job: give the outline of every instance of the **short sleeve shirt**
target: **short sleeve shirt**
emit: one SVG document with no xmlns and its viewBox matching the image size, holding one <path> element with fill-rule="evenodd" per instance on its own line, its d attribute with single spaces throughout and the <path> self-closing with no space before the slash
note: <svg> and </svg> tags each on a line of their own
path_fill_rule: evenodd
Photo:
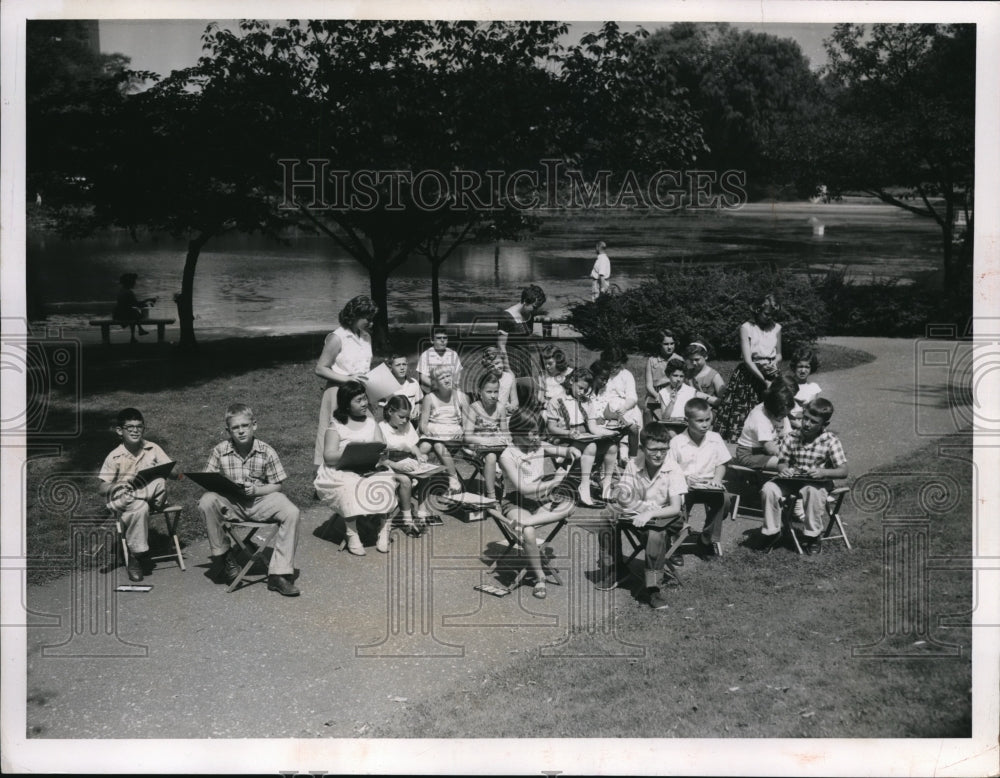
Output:
<svg viewBox="0 0 1000 778">
<path fill-rule="evenodd" d="M 419 358 L 416 369 L 418 373 L 430 380 L 433 371 L 436 367 L 444 365 L 452 368 L 454 376 L 456 380 L 462 368 L 461 362 L 458 353 L 454 350 L 447 347 L 443 353 L 439 353 L 432 347 L 422 352 Z"/>
<path fill-rule="evenodd" d="M 730 461 L 731 455 L 721 436 L 713 431 L 708 431 L 700 444 L 696 444 L 690 437 L 686 430 L 673 438 L 670 444 L 669 458 L 677 464 L 685 476 L 701 479 L 713 478 L 716 467 Z"/>
<path fill-rule="evenodd" d="M 542 447 L 530 452 L 524 452 L 516 446 L 509 446 L 500 454 L 500 463 L 504 470 L 516 473 L 514 481 L 506 486 L 510 492 L 520 492 L 521 485 L 527 485 L 539 482 L 544 477 L 544 451 Z"/>
<path fill-rule="evenodd" d="M 411 402 L 411 418 L 418 418 L 420 414 L 420 405 L 424 394 L 419 384 L 419 382 L 411 378 L 407 378 L 394 395 L 400 395 L 405 397 Z"/>
<path fill-rule="evenodd" d="M 544 414 L 546 421 L 550 420 L 559 426 L 565 426 L 571 428 L 578 428 L 586 425 L 588 417 L 586 410 L 575 398 L 568 395 L 549 399 L 545 406 Z"/>
<path fill-rule="evenodd" d="M 824 431 L 815 439 L 809 443 L 802 443 L 800 439 L 801 432 L 796 430 L 786 437 L 781 446 L 779 457 L 779 461 L 786 461 L 791 468 L 813 469 L 819 467 L 828 467 L 839 468 L 847 465 L 847 459 L 840 440 L 835 434 L 829 431 Z"/>
<path fill-rule="evenodd" d="M 611 269 L 610 260 L 607 254 L 603 252 L 597 255 L 590 277 L 597 279 L 596 278 L 602 277 L 606 279 L 610 278 Z"/>
<path fill-rule="evenodd" d="M 668 454 L 664 459 L 664 463 L 651 479 L 646 472 L 644 455 L 641 450 L 638 455 L 629 461 L 621 477 L 618 487 L 618 505 L 620 509 L 626 509 L 633 512 L 639 512 L 658 509 L 666 506 L 670 496 L 678 496 L 688 493 L 686 479 L 677 465 Z"/>
<path fill-rule="evenodd" d="M 738 445 L 750 448 L 758 448 L 766 442 L 780 440 L 787 436 L 791 428 L 787 418 L 782 419 L 780 423 L 776 425 L 765 413 L 763 404 L 758 404 L 749 413 L 744 423 L 741 434 L 738 440 Z"/>
<path fill-rule="evenodd" d="M 416 431 L 412 425 L 408 423 L 405 424 L 402 431 L 396 431 L 386 420 L 379 422 L 379 428 L 386 443 L 387 450 L 392 451 L 407 451 L 411 452 L 416 449 L 418 442 L 418 436 Z"/>
<path fill-rule="evenodd" d="M 235 483 L 274 484 L 283 482 L 287 477 L 279 458 L 274 449 L 262 441 L 255 438 L 250 451 L 246 458 L 241 457 L 236 451 L 231 440 L 224 441 L 215 446 L 210 455 L 206 467 L 209 472 L 219 472 Z"/>
<path fill-rule="evenodd" d="M 144 440 L 138 455 L 133 455 L 122 443 L 109 453 L 102 465 L 98 476 L 100 480 L 106 483 L 111 483 L 124 477 L 133 475 L 144 469 L 172 461 L 157 444 Z"/>
</svg>

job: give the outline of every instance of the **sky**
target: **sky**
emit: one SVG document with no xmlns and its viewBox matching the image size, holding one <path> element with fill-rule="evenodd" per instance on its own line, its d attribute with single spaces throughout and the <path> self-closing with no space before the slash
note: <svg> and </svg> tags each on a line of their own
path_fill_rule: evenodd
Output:
<svg viewBox="0 0 1000 778">
<path fill-rule="evenodd" d="M 167 76 L 171 70 L 194 65 L 202 52 L 200 37 L 210 20 L 100 20 L 101 49 L 107 53 L 121 53 L 130 57 L 133 69 L 148 70 Z M 826 55 L 821 42 L 833 32 L 833 24 L 776 23 L 766 24 L 734 23 L 735 27 L 791 38 L 798 41 L 813 70 L 826 63 Z M 572 22 L 568 42 L 575 42 L 588 31 L 597 31 L 600 22 Z M 651 32 L 670 23 L 644 22 L 643 26 Z M 235 26 L 234 20 L 220 20 L 221 26 Z M 630 30 L 635 27 L 622 23 L 623 29 Z"/>
</svg>

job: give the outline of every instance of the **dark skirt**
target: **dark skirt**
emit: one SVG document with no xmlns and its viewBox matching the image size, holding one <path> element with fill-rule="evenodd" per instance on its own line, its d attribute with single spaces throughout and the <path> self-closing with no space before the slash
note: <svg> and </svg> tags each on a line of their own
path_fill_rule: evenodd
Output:
<svg viewBox="0 0 1000 778">
<path fill-rule="evenodd" d="M 743 425 L 749 412 L 762 401 L 765 384 L 753 374 L 742 361 L 734 371 L 729 381 L 724 395 L 714 414 L 714 430 L 727 442 L 736 443 L 741 433 Z"/>
</svg>

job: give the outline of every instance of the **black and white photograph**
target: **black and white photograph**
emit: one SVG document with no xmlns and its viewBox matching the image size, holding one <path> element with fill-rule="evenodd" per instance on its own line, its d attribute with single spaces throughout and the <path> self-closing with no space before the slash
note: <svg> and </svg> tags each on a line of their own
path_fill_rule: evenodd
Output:
<svg viewBox="0 0 1000 778">
<path fill-rule="evenodd" d="M 1 380 L 2 767 L 5 773 L 796 775 L 1000 775 L 1000 403 L 1000 218 L 1000 3 L 765 2 L 557 4 L 267 2 L 12 2 L 2 4 Z"/>
</svg>

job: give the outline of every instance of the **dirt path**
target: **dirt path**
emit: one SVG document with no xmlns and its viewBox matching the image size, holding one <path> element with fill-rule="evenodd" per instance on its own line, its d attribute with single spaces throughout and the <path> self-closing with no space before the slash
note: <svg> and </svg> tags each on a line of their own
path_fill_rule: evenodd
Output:
<svg viewBox="0 0 1000 778">
<path fill-rule="evenodd" d="M 594 535 L 581 526 L 597 514 L 580 510 L 553 545 L 566 586 L 550 586 L 547 600 L 534 600 L 529 586 L 501 599 L 478 593 L 472 585 L 492 580 L 480 555 L 498 553 L 502 536 L 491 521 L 466 524 L 450 518 L 419 541 L 396 532 L 391 554 L 354 558 L 313 533 L 329 516 L 315 504 L 305 507 L 297 561 L 302 597 L 285 599 L 257 584 L 229 594 L 202 576 L 209 558 L 205 540 L 186 548 L 187 572 L 163 562 L 146 582 L 155 585 L 150 593 L 114 593 L 114 584 L 127 582 L 124 572 L 72 574 L 49 584 L 27 588 L 27 731 L 30 738 L 260 738 L 359 737 L 409 703 L 432 698 L 447 688 L 472 688 L 484 674 L 542 646 L 572 656 L 572 627 L 586 626 L 608 635 L 608 651 L 629 652 L 613 635 L 616 593 L 595 593 L 588 577 L 595 560 Z M 917 344 L 907 340 L 838 338 L 830 342 L 874 353 L 876 362 L 815 378 L 837 407 L 833 425 L 843 437 L 854 476 L 895 458 L 956 427 L 946 402 L 948 370 L 921 370 Z M 734 545 L 740 531 L 727 530 L 726 545 Z M 411 735 L 420 737 L 420 723 L 414 720 Z M 192 505 L 184 520 L 198 521 Z"/>
</svg>

